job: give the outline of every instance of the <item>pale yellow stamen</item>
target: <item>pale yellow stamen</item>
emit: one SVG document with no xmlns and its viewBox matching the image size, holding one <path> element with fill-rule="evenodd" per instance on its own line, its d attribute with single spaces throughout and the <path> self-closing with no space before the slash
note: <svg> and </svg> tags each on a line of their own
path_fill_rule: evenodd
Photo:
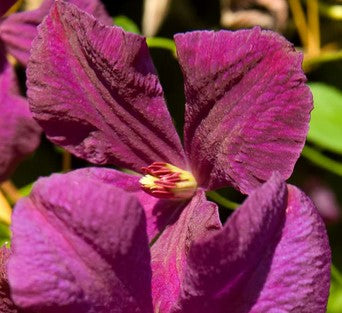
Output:
<svg viewBox="0 0 342 313">
<path fill-rule="evenodd" d="M 186 171 L 168 163 L 160 162 L 155 162 L 147 167 L 142 169 L 146 175 L 140 179 L 140 183 L 143 190 L 152 195 L 158 198 L 179 199 L 186 199 L 191 197 L 195 192 L 197 188 L 197 183 L 194 177 L 190 171 Z"/>
<path fill-rule="evenodd" d="M 151 189 L 156 188 L 156 183 L 155 185 L 156 180 L 158 180 L 159 179 L 151 175 L 146 175 L 144 176 L 139 180 L 140 184 L 144 185 L 146 188 L 150 188 Z"/>
</svg>

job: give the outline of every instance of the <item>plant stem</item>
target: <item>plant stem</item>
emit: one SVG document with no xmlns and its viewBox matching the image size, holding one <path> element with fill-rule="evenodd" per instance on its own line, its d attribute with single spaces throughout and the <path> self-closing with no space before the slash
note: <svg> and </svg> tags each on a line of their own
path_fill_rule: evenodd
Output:
<svg viewBox="0 0 342 313">
<path fill-rule="evenodd" d="M 342 285 L 342 275 L 334 264 L 331 264 L 331 276 L 336 282 L 340 284 L 341 287 Z"/>
<path fill-rule="evenodd" d="M 307 3 L 308 19 L 308 51 L 309 56 L 313 56 L 321 54 L 320 53 L 320 30 L 319 13 L 319 9 L 318 0 L 310 0 L 305 3 Z"/>
<path fill-rule="evenodd" d="M 292 13 L 293 19 L 299 35 L 301 41 L 305 51 L 306 49 L 307 51 L 308 43 L 308 27 L 307 25 L 305 16 L 300 0 L 289 0 L 289 5 Z"/>
<path fill-rule="evenodd" d="M 318 151 L 313 148 L 306 146 L 305 146 L 302 152 L 302 155 L 306 158 L 320 167 L 329 171 L 337 175 L 342 176 L 342 163 L 336 161 L 324 155 Z"/>
<path fill-rule="evenodd" d="M 238 203 L 231 201 L 222 196 L 218 193 L 214 191 L 209 191 L 206 193 L 208 197 L 220 205 L 226 208 L 233 210 L 235 210 L 239 205 Z"/>
<path fill-rule="evenodd" d="M 18 11 L 22 5 L 23 4 L 23 0 L 19 0 L 15 2 L 10 9 L 6 12 L 4 16 L 8 16 Z"/>
<path fill-rule="evenodd" d="M 22 196 L 19 191 L 13 183 L 9 180 L 7 180 L 0 185 L 1 190 L 5 193 L 11 203 L 14 204 L 21 198 L 22 198 Z"/>
<path fill-rule="evenodd" d="M 62 170 L 63 172 L 67 172 L 71 170 L 72 166 L 72 157 L 70 153 L 68 151 L 64 150 L 63 149 L 62 158 Z"/>
<path fill-rule="evenodd" d="M 331 62 L 341 60 L 342 58 L 342 50 L 334 52 L 329 52 L 321 53 L 320 55 L 311 57 L 312 56 L 308 56 L 304 58 L 303 64 L 303 68 L 306 72 L 311 69 L 311 67 L 319 65 L 321 63 Z"/>
</svg>

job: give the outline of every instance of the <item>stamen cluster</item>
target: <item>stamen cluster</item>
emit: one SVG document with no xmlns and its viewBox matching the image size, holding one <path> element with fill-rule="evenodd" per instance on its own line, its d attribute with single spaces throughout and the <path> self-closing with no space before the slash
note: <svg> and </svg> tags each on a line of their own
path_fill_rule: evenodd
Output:
<svg viewBox="0 0 342 313">
<path fill-rule="evenodd" d="M 177 199 L 184 199 L 192 197 L 197 187 L 197 183 L 193 175 L 189 172 L 181 169 L 168 163 L 162 162 L 153 162 L 150 166 L 141 168 L 145 176 L 140 179 L 141 188 L 146 192 L 153 196 L 158 198 Z"/>
</svg>

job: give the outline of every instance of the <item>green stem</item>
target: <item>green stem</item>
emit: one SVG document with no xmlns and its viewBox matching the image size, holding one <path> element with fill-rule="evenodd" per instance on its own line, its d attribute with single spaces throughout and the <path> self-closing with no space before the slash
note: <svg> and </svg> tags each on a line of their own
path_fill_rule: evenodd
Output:
<svg viewBox="0 0 342 313">
<path fill-rule="evenodd" d="M 308 55 L 319 55 L 320 53 L 320 24 L 319 15 L 318 0 L 309 0 L 311 1 L 307 1 L 308 29 Z"/>
<path fill-rule="evenodd" d="M 331 277 L 338 283 L 342 286 L 342 275 L 334 264 L 331 264 Z"/>
<path fill-rule="evenodd" d="M 64 150 L 63 149 L 62 156 L 62 168 L 63 172 L 67 172 L 71 170 L 72 168 L 72 157 L 70 153 L 68 151 Z"/>
<path fill-rule="evenodd" d="M 158 48 L 170 50 L 172 54 L 176 57 L 177 56 L 176 52 L 176 48 L 175 44 L 173 40 L 167 38 L 157 37 L 149 37 L 146 39 L 147 45 L 151 48 Z"/>
<path fill-rule="evenodd" d="M 305 146 L 302 152 L 302 155 L 306 158 L 320 167 L 329 171 L 336 174 L 337 175 L 342 176 L 342 163 L 336 161 L 324 155 L 318 151 L 310 147 L 306 146 Z"/>
<path fill-rule="evenodd" d="M 342 59 L 342 50 L 338 50 L 340 51 L 332 52 L 324 52 L 317 56 L 312 57 L 308 57 L 304 59 L 303 63 L 303 67 L 304 71 L 309 71 L 312 66 L 316 66 L 322 63 L 332 62 L 334 61 L 338 61 Z"/>
<path fill-rule="evenodd" d="M 235 202 L 229 200 L 222 196 L 218 193 L 214 191 L 209 191 L 206 193 L 209 198 L 217 203 L 222 206 L 229 209 L 234 210 L 239 206 L 239 204 Z"/>
<path fill-rule="evenodd" d="M 306 19 L 304 11 L 302 6 L 299 0 L 289 0 L 289 6 L 292 12 L 293 19 L 299 35 L 301 41 L 305 51 L 306 49 L 307 51 L 308 39 L 308 28 Z"/>
</svg>

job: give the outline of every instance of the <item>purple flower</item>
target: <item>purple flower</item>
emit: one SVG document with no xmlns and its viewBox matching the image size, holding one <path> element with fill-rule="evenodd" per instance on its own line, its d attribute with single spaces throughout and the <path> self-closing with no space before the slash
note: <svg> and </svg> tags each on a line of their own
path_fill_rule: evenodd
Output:
<svg viewBox="0 0 342 313">
<path fill-rule="evenodd" d="M 58 1 L 49 16 L 42 24 L 32 52 L 31 61 L 28 67 L 28 96 L 34 116 L 45 131 L 49 139 L 69 150 L 76 155 L 97 164 L 112 164 L 145 174 L 147 168 L 155 162 L 168 163 L 193 174 L 198 186 L 207 190 L 232 185 L 244 193 L 248 193 L 268 179 L 274 170 L 279 171 L 284 178 L 288 178 L 303 146 L 308 128 L 309 114 L 312 107 L 312 98 L 301 69 L 302 55 L 296 52 L 291 44 L 278 34 L 257 28 L 235 32 L 223 31 L 218 32 L 200 31 L 175 35 L 179 61 L 184 75 L 186 104 L 184 138 L 184 150 L 173 125 L 163 97 L 163 92 L 153 66 L 144 38 L 136 34 L 128 33 L 117 27 L 107 27 L 68 4 Z"/>
<path fill-rule="evenodd" d="M 146 200 L 149 238 L 153 237 L 166 226 L 180 202 L 171 201 L 169 210 L 159 208 L 159 203 L 165 202 L 149 197 L 140 189 L 139 180 L 144 190 L 160 198 L 188 198 L 198 190 L 206 190 L 232 185 L 244 193 L 248 193 L 268 179 L 275 170 L 280 172 L 283 178 L 287 178 L 291 173 L 305 140 L 312 103 L 312 98 L 301 69 L 302 58 L 284 38 L 272 32 L 256 29 L 233 32 L 226 31 L 214 32 L 198 31 L 175 36 L 179 61 L 184 74 L 186 101 L 184 140 L 186 145 L 183 149 L 167 109 L 160 84 L 155 72 L 144 38 L 136 34 L 128 33 L 117 27 L 107 27 L 71 5 L 58 1 L 42 25 L 33 46 L 31 60 L 28 67 L 28 94 L 32 112 L 50 140 L 64 147 L 78 156 L 98 164 L 112 164 L 144 174 L 143 178 L 114 171 L 109 174 L 96 172 L 101 179 L 124 182 L 121 188 L 135 190 Z"/>
<path fill-rule="evenodd" d="M 8 276 L 14 301 L 19 307 L 34 313 L 69 312 L 125 313 L 180 312 L 184 313 L 267 312 L 324 313 L 329 287 L 329 277 L 330 253 L 324 225 L 311 201 L 294 186 L 287 186 L 278 175 L 273 175 L 267 183 L 253 191 L 241 207 L 236 210 L 222 228 L 218 219 L 216 205 L 207 201 L 201 191 L 191 200 L 187 208 L 179 216 L 180 223 L 169 226 L 180 229 L 178 233 L 167 232 L 173 245 L 158 247 L 159 240 L 149 249 L 144 210 L 135 196 L 94 177 L 86 176 L 84 169 L 61 175 L 56 174 L 49 178 L 40 179 L 34 186 L 31 196 L 19 202 L 13 215 L 13 226 L 12 255 L 8 264 Z M 5 266 L 0 267 L 0 293 L 3 305 L 13 308 L 14 304 L 10 298 Z M 15 312 L 5 307 L 4 313 Z"/>
<path fill-rule="evenodd" d="M 37 27 L 48 13 L 55 0 L 44 0 L 41 6 L 35 10 L 12 14 L 0 21 L 0 39 L 4 44 L 8 53 L 15 57 L 22 65 L 27 65 L 29 58 L 32 40 L 37 36 Z M 106 12 L 102 4 L 99 0 L 68 0 L 66 1 L 76 5 L 81 9 L 93 15 L 106 24 L 111 25 L 111 19 Z"/>
<path fill-rule="evenodd" d="M 41 130 L 31 117 L 26 99 L 20 95 L 19 90 L 13 68 L 7 61 L 6 54 L 10 54 L 23 65 L 27 65 L 32 40 L 37 34 L 36 28 L 47 14 L 54 1 L 52 0 L 45 0 L 39 9 L 27 12 L 23 12 L 12 14 L 7 17 L 1 17 L 16 1 L 2 1 L 0 6 L 0 109 L 1 113 L 0 118 L 0 181 L 5 180 L 11 173 L 17 164 L 26 156 L 34 151 L 38 147 Z M 97 0 L 70 0 L 69 2 L 74 3 L 83 9 L 93 14 L 99 18 L 104 22 L 110 24 L 110 18 L 106 13 L 101 3 Z"/>
<path fill-rule="evenodd" d="M 26 99 L 20 95 L 14 71 L 12 67 L 7 61 L 5 56 L 2 52 L 1 43 L 0 44 L 0 125 L 0 182 L 8 178 L 15 167 L 24 157 L 32 152 L 39 145 L 40 128 L 32 118 Z"/>
<path fill-rule="evenodd" d="M 115 27 L 107 27 L 72 5 L 58 1 L 40 27 L 28 67 L 28 93 L 32 111 L 49 138 L 75 154 L 97 164 L 107 163 L 127 168 L 144 175 L 140 176 L 103 168 L 91 168 L 40 180 L 30 197 L 19 204 L 13 218 L 13 255 L 9 263 L 9 278 L 15 302 L 20 306 L 41 312 L 224 312 L 264 312 L 272 310 L 287 312 L 324 312 L 329 288 L 330 253 L 324 225 L 309 199 L 295 187 L 287 185 L 282 181 L 290 175 L 304 143 L 312 102 L 301 68 L 302 58 L 284 38 L 272 32 L 256 29 L 233 32 L 192 32 L 175 36 L 179 61 L 184 74 L 186 102 L 184 149 L 173 125 L 144 38 Z M 231 185 L 250 196 L 222 228 L 216 205 L 205 200 L 205 190 Z"/>
</svg>

